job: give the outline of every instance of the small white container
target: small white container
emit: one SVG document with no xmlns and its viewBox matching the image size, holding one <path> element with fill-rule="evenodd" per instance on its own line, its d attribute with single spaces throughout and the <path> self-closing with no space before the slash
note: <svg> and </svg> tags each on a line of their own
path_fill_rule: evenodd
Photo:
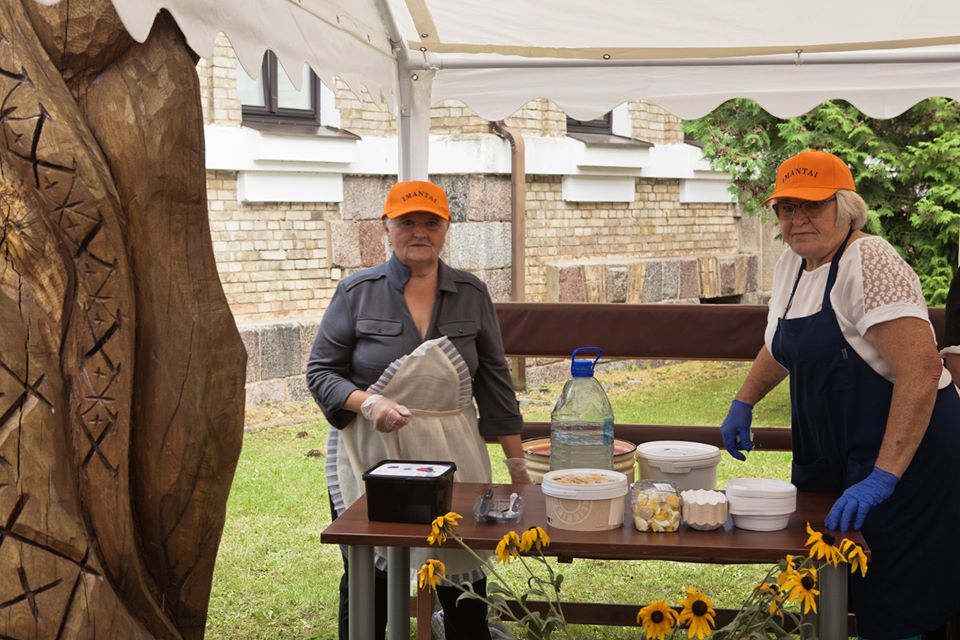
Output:
<svg viewBox="0 0 960 640">
<path fill-rule="evenodd" d="M 689 527 L 699 530 L 706 531 L 714 530 L 723 526 L 726 522 L 728 515 L 728 502 L 726 497 L 721 491 L 699 490 L 688 490 L 681 493 L 683 522 Z"/>
<path fill-rule="evenodd" d="M 790 516 L 796 509 L 796 487 L 789 482 L 768 478 L 736 478 L 728 480 L 726 493 L 729 504 L 729 511 L 737 528 L 756 531 L 774 531 L 782 529 L 788 525 Z"/>
<path fill-rule="evenodd" d="M 628 490 L 627 476 L 619 472 L 603 469 L 563 469 L 547 472 L 543 477 L 541 489 L 545 497 L 545 508 L 548 525 L 561 529 L 580 531 L 601 531 L 619 528 L 623 525 L 625 505 L 624 497 Z"/>
<path fill-rule="evenodd" d="M 661 480 L 673 483 L 680 491 L 700 489 L 713 490 L 716 482 L 716 469 L 721 457 L 719 447 L 707 444 L 683 441 L 653 441 L 638 445 L 636 454 L 640 479 Z"/>
</svg>

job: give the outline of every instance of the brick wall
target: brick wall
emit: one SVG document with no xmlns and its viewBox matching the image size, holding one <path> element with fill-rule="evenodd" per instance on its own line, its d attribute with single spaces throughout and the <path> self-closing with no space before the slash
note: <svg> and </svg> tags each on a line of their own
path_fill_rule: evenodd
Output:
<svg viewBox="0 0 960 640">
<path fill-rule="evenodd" d="M 221 126 L 240 126 L 242 117 L 241 104 L 237 96 L 236 70 L 237 66 L 236 56 L 228 40 L 223 34 L 219 34 L 215 42 L 214 54 L 212 58 L 200 60 L 197 66 L 200 82 L 200 90 L 205 124 L 215 124 Z"/>
<path fill-rule="evenodd" d="M 576 203 L 564 201 L 561 194 L 561 181 L 559 177 L 529 176 L 528 181 L 526 235 L 526 292 L 528 301 L 547 301 L 551 299 L 547 289 L 547 270 L 549 265 L 573 258 L 580 260 L 614 256 L 642 256 L 647 258 L 736 254 L 738 249 L 738 221 L 733 215 L 733 205 L 679 204 L 679 181 L 642 179 L 637 180 L 635 201 L 630 203 Z"/>
<path fill-rule="evenodd" d="M 273 203 L 266 205 L 237 203 L 235 173 L 210 171 L 207 178 L 208 204 L 213 247 L 224 289 L 234 315 L 240 323 L 319 315 L 332 296 L 339 274 L 328 261 L 328 227 L 330 221 L 339 218 L 339 207 L 327 204 Z"/>
<path fill-rule="evenodd" d="M 681 120 L 656 105 L 644 101 L 632 100 L 628 104 L 632 127 L 633 137 L 656 144 L 682 143 L 684 137 Z"/>
</svg>

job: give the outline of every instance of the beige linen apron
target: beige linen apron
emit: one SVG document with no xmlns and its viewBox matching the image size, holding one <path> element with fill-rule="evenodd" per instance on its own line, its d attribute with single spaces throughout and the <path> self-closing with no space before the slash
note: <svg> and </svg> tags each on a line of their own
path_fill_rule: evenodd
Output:
<svg viewBox="0 0 960 640">
<path fill-rule="evenodd" d="M 452 343 L 444 337 L 422 343 L 416 350 L 392 363 L 377 382 L 368 389 L 407 407 L 412 415 L 406 427 L 390 433 L 377 432 L 370 421 L 359 415 L 340 432 L 337 460 L 339 483 L 345 505 L 349 506 L 364 493 L 362 474 L 384 459 L 454 461 L 457 466 L 455 482 L 491 482 L 490 462 L 485 443 L 479 432 L 476 412 L 472 402 L 472 387 L 468 368 Z M 437 558 L 446 564 L 448 577 L 457 581 L 480 579 L 480 562 L 466 551 L 451 549 L 414 549 L 411 553 L 411 568 L 418 568 L 427 557 Z M 384 564 L 378 558 L 378 567 Z"/>
</svg>

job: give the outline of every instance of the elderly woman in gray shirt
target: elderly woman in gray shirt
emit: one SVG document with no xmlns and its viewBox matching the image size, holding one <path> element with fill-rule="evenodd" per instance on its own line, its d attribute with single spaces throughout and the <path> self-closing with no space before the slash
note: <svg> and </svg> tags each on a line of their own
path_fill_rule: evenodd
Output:
<svg viewBox="0 0 960 640">
<path fill-rule="evenodd" d="M 431 182 L 411 181 L 397 183 L 388 194 L 383 215 L 384 227 L 394 255 L 385 263 L 353 274 L 341 282 L 323 318 L 307 368 L 307 384 L 329 422 L 339 430 L 354 424 L 359 413 L 379 432 L 388 433 L 403 429 L 411 421 L 411 411 L 391 398 L 367 390 L 395 360 L 414 351 L 423 341 L 447 335 L 467 366 L 478 413 L 477 423 L 481 437 L 496 437 L 503 448 L 513 483 L 528 483 L 520 437 L 522 421 L 505 357 L 493 304 L 485 285 L 472 274 L 451 268 L 440 260 L 451 216 L 444 190 Z M 454 587 L 439 587 L 438 594 L 443 607 L 446 638 L 490 638 L 485 619 L 486 607 L 474 599 L 455 604 L 459 593 Z M 383 638 L 385 622 L 385 574 L 378 570 L 376 584 L 375 630 Z M 340 638 L 346 638 L 347 602 L 346 560 L 340 595 Z M 344 507 L 328 460 L 328 474 L 334 518 Z M 478 593 L 485 592 L 485 580 L 481 577 L 472 584 Z"/>
</svg>

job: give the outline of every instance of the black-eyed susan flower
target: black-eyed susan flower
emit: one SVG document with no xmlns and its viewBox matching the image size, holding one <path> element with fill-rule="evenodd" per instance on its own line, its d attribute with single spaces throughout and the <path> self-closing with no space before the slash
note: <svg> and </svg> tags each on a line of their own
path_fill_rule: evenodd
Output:
<svg viewBox="0 0 960 640">
<path fill-rule="evenodd" d="M 817 588 L 817 570 L 811 567 L 794 573 L 783 586 L 784 591 L 788 592 L 788 601 L 801 603 L 804 615 L 812 610 L 815 614 L 817 612 L 816 603 L 816 597 L 821 593 Z"/>
<path fill-rule="evenodd" d="M 508 531 L 498 543 L 495 550 L 497 557 L 501 562 L 506 564 L 514 557 L 518 555 L 520 549 L 521 539 L 515 531 Z"/>
<path fill-rule="evenodd" d="M 839 549 L 835 544 L 835 539 L 831 534 L 818 532 L 812 529 L 808 522 L 806 528 L 809 537 L 804 546 L 810 546 L 809 556 L 813 559 L 829 562 L 834 567 L 838 566 L 838 563 L 844 559 Z"/>
<path fill-rule="evenodd" d="M 427 538 L 428 544 L 435 544 L 440 545 L 446 542 L 447 538 L 450 533 L 457 525 L 462 516 L 454 512 L 449 512 L 434 519 L 431 524 L 431 533 Z"/>
<path fill-rule="evenodd" d="M 712 630 L 715 625 L 715 611 L 712 604 L 712 600 L 699 589 L 689 587 L 686 592 L 686 597 L 681 603 L 682 609 L 679 615 L 680 623 L 689 625 L 688 638 L 695 638 L 701 640 L 712 635 Z"/>
<path fill-rule="evenodd" d="M 642 625 L 645 637 L 649 640 L 664 640 L 672 631 L 678 619 L 678 613 L 663 600 L 657 600 L 640 609 L 637 615 L 637 623 Z"/>
<path fill-rule="evenodd" d="M 439 583 L 441 578 L 445 577 L 445 566 L 441 561 L 434 559 L 428 559 L 420 568 L 418 571 L 419 582 L 418 580 L 419 588 L 422 589 L 428 584 L 430 590 L 435 590 Z"/>
<path fill-rule="evenodd" d="M 868 560 L 862 548 L 851 540 L 844 538 L 841 543 L 840 549 L 843 554 L 845 559 L 851 566 L 851 573 L 855 573 L 859 569 L 861 573 L 861 577 L 865 576 L 867 570 Z"/>
<path fill-rule="evenodd" d="M 783 600 L 783 593 L 778 585 L 772 583 L 764 582 L 755 587 L 756 591 L 761 592 L 765 598 L 769 598 L 769 614 L 776 615 L 782 610 Z"/>
<path fill-rule="evenodd" d="M 776 581 L 778 586 L 782 588 L 786 581 L 798 570 L 799 563 L 795 557 L 789 554 L 786 554 L 784 562 L 784 567 L 778 575 Z"/>
<path fill-rule="evenodd" d="M 520 537 L 519 550 L 525 554 L 535 547 L 539 552 L 550 544 L 550 539 L 547 533 L 539 526 L 534 526 L 527 529 Z"/>
</svg>

